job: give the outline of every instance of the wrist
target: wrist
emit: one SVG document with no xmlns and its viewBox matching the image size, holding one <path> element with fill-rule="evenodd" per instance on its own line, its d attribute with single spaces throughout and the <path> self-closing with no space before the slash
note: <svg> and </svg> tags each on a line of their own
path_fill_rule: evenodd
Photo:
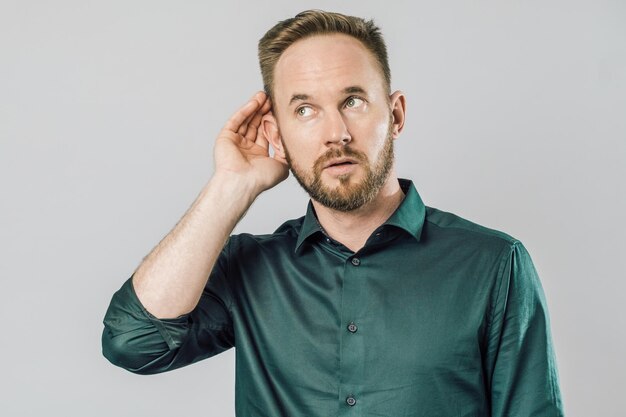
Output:
<svg viewBox="0 0 626 417">
<path fill-rule="evenodd" d="M 249 206 L 262 191 L 256 183 L 255 179 L 248 176 L 228 171 L 220 171 L 216 170 L 206 186 L 205 185 L 205 190 L 209 188 L 213 189 L 220 198 L 226 198 L 232 196 L 241 201 L 247 201 Z"/>
</svg>

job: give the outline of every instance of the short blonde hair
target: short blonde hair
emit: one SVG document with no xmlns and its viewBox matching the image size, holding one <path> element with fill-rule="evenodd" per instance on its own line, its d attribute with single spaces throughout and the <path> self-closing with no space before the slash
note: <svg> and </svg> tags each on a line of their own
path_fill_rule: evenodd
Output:
<svg viewBox="0 0 626 417">
<path fill-rule="evenodd" d="M 367 20 L 357 17 L 319 10 L 308 10 L 298 14 L 294 17 L 279 22 L 267 32 L 260 40 L 258 46 L 258 55 L 265 91 L 271 98 L 273 93 L 274 73 L 276 64 L 283 52 L 291 45 L 297 41 L 314 35 L 338 33 L 351 36 L 360 41 L 372 53 L 379 65 L 383 76 L 387 93 L 390 94 L 391 77 L 386 46 L 379 27 L 374 24 L 373 20 Z"/>
</svg>

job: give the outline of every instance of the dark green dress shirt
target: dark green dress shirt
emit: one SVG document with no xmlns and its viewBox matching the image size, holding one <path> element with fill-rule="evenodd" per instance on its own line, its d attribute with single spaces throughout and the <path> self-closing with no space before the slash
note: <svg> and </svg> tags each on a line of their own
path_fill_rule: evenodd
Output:
<svg viewBox="0 0 626 417">
<path fill-rule="evenodd" d="M 562 403 L 544 293 L 529 254 L 519 240 L 423 204 L 411 181 L 400 179 L 406 197 L 392 216 L 371 235 L 362 249 L 355 253 L 324 234 L 310 202 L 305 217 L 286 222 L 271 235 L 231 235 L 211 274 L 198 306 L 190 313 L 175 319 L 156 319 L 138 301 L 130 278 L 114 296 L 104 319 L 103 354 L 113 363 L 135 373 L 150 374 L 172 370 L 236 347 L 236 414 L 241 417 L 282 416 L 494 417 L 563 416 Z"/>
</svg>

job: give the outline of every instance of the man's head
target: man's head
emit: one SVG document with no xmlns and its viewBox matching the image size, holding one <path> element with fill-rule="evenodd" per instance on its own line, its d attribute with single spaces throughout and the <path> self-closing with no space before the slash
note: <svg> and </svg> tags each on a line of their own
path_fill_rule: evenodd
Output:
<svg viewBox="0 0 626 417">
<path fill-rule="evenodd" d="M 309 10 L 300 13 L 294 17 L 281 21 L 269 30 L 261 39 L 258 46 L 258 53 L 265 92 L 273 99 L 274 75 L 276 63 L 287 48 L 296 42 L 311 36 L 327 34 L 344 34 L 359 40 L 375 57 L 384 80 L 387 93 L 390 94 L 391 77 L 386 46 L 379 28 L 371 20 L 367 21 L 362 18 L 318 10 Z"/>
<path fill-rule="evenodd" d="M 272 101 L 272 112 L 263 119 L 263 128 L 266 136 L 278 154 L 286 159 L 295 177 L 315 201 L 336 210 L 349 211 L 356 209 L 373 200 L 388 180 L 393 169 L 393 140 L 399 135 L 404 123 L 405 98 L 400 91 L 390 94 L 390 78 L 385 45 L 379 30 L 371 21 L 367 22 L 359 18 L 319 11 L 308 11 L 279 23 L 268 31 L 259 44 L 259 57 L 266 90 Z"/>
</svg>

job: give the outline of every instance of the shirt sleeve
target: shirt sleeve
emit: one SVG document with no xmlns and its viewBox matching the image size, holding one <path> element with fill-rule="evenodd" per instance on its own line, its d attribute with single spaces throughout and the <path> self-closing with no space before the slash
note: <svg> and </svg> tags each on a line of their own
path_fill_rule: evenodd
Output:
<svg viewBox="0 0 626 417">
<path fill-rule="evenodd" d="M 492 417 L 503 417 L 507 416 L 524 417 L 537 416 L 548 417 L 564 415 L 559 384 L 559 379 L 551 335 L 549 317 L 544 292 L 535 268 L 528 252 L 521 242 L 517 241 L 507 251 L 500 267 L 501 280 L 492 311 L 487 352 L 488 362 L 487 380 L 490 385 Z"/>
<path fill-rule="evenodd" d="M 227 278 L 228 264 L 225 245 L 211 273 L 199 302 L 192 312 L 173 319 L 159 319 L 147 311 L 139 300 L 134 290 L 131 276 L 113 296 L 104 318 L 104 329 L 102 335 L 102 354 L 112 363 L 134 373 L 143 374 L 153 374 L 175 369 L 215 355 L 234 346 L 234 336 L 231 310 L 232 302 L 232 295 Z"/>
</svg>

